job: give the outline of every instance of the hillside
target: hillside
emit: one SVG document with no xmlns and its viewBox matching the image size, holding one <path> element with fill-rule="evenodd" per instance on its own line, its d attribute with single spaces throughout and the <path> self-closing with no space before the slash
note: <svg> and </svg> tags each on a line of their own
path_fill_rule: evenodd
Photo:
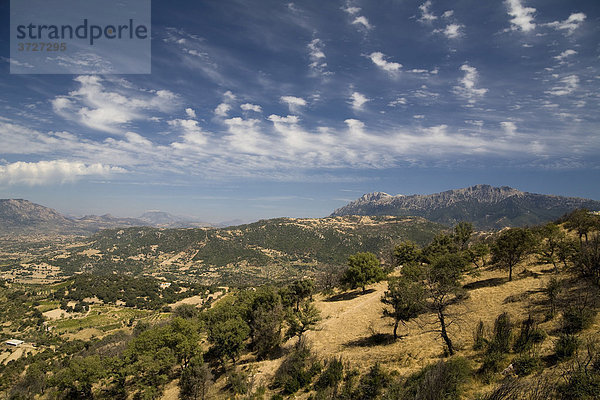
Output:
<svg viewBox="0 0 600 400">
<path fill-rule="evenodd" d="M 85 398 L 230 399 L 234 398 L 319 400 L 500 399 L 588 400 L 600 396 L 599 288 L 600 278 L 598 260 L 600 217 L 576 211 L 558 224 L 528 229 L 514 228 L 484 237 L 467 235 L 463 226 L 438 236 L 420 249 L 406 244 L 395 253 L 399 264 L 389 275 L 379 274 L 365 285 L 349 285 L 344 272 L 333 286 L 319 286 L 310 279 L 248 287 L 210 287 L 126 274 L 78 274 L 61 282 L 29 284 L 0 281 L 0 312 L 3 340 L 18 339 L 21 344 L 0 347 L 0 397 L 50 399 Z M 275 219 L 237 227 L 228 230 L 135 228 L 107 231 L 96 235 L 85 246 L 67 247 L 74 254 L 97 256 L 86 265 L 92 270 L 101 259 L 119 259 L 135 248 L 174 252 L 182 242 L 199 252 L 201 238 L 208 246 L 214 233 L 230 241 L 246 237 L 266 244 L 269 236 L 277 232 L 293 233 L 292 226 L 306 231 L 293 239 L 312 244 L 309 232 L 316 232 L 326 242 L 331 230 L 343 231 L 352 243 L 354 236 L 366 237 L 369 232 L 402 228 L 406 234 L 427 221 L 417 218 L 351 216 L 324 219 Z M 512 274 L 508 274 L 505 256 L 506 245 L 521 253 Z M 283 249 L 288 244 L 284 237 L 270 238 L 270 246 Z M 368 278 L 370 269 L 353 269 L 354 276 Z M 569 249 L 566 258 L 550 250 L 556 247 Z M 532 240 L 505 241 L 516 233 Z M 394 338 L 394 318 L 399 318 L 398 338 Z M 491 254 L 479 253 L 482 244 L 491 250 Z M 241 286 L 257 278 L 249 273 Z M 320 251 L 303 248 L 315 258 Z M 381 268 L 376 258 L 371 269 Z"/>
<path fill-rule="evenodd" d="M 427 195 L 398 195 L 394 196 L 380 192 L 370 193 L 334 211 L 330 216 L 357 215 L 374 215 L 419 216 L 442 224 L 453 225 L 461 221 L 471 221 L 478 229 L 500 229 L 504 227 L 534 225 L 553 220 L 577 208 L 586 208 L 592 210 L 600 210 L 600 201 L 578 198 L 539 194 L 524 192 L 508 187 L 493 187 L 489 185 L 477 185 L 471 187 Z"/>
<path fill-rule="evenodd" d="M 75 231 L 79 232 L 74 221 L 65 217 L 56 211 L 52 209 L 21 199 L 0 199 L 0 233 L 15 233 L 24 234 L 46 230 L 50 232 Z"/>
<path fill-rule="evenodd" d="M 63 253 L 37 260 L 59 268 L 68 275 L 84 270 L 96 272 L 123 272 L 135 274 L 150 274 L 171 279 L 191 280 L 209 284 L 242 285 L 262 283 L 275 280 L 286 280 L 312 273 L 323 265 L 344 265 L 349 255 L 362 251 L 370 251 L 389 261 L 392 247 L 400 241 L 409 239 L 421 244 L 427 243 L 444 226 L 416 217 L 366 217 L 350 216 L 318 219 L 298 219 L 284 218 L 264 220 L 255 223 L 226 228 L 166 229 L 143 227 L 104 230 L 91 237 L 85 245 L 67 249 Z"/>
</svg>

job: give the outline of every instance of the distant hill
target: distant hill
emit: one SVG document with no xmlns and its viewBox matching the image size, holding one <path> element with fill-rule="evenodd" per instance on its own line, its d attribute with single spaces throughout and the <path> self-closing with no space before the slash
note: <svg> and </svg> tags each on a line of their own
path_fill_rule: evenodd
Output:
<svg viewBox="0 0 600 400">
<path fill-rule="evenodd" d="M 346 265 L 348 256 L 359 251 L 371 251 L 389 260 L 394 245 L 403 240 L 412 240 L 422 245 L 426 244 L 445 227 L 418 217 L 370 217 L 349 216 L 336 218 L 306 219 L 280 218 L 225 228 L 165 229 L 142 227 L 104 230 L 89 238 L 88 243 L 82 247 L 69 249 L 69 256 L 40 260 L 59 267 L 68 274 L 84 271 L 99 273 L 121 272 L 134 274 L 161 276 L 171 280 L 188 280 L 229 285 L 242 285 L 263 283 L 275 280 L 285 280 L 313 273 L 324 265 Z"/>
<path fill-rule="evenodd" d="M 17 233 L 21 234 L 48 233 L 56 233 L 71 232 L 74 234 L 82 234 L 81 230 L 74 221 L 62 215 L 53 209 L 39 205 L 23 199 L 0 199 L 0 233 L 4 234 Z"/>
<path fill-rule="evenodd" d="M 143 221 L 152 226 L 167 228 L 180 228 L 203 227 L 211 226 L 211 224 L 206 222 L 201 221 L 194 218 L 174 215 L 163 211 L 148 211 L 137 218 L 142 221 Z"/>
<path fill-rule="evenodd" d="M 193 218 L 177 216 L 162 211 L 149 211 L 136 218 L 129 218 L 117 217 L 107 214 L 99 216 L 95 215 L 87 215 L 81 218 L 74 218 L 62 215 L 56 210 L 22 199 L 0 199 L 0 235 L 90 235 L 103 229 L 144 226 L 150 226 L 162 228 L 193 228 L 210 226 L 210 224 Z"/>
<path fill-rule="evenodd" d="M 471 187 L 427 195 L 398 195 L 394 196 L 380 192 L 370 193 L 334 211 L 330 216 L 359 215 L 379 216 L 383 215 L 404 216 L 420 216 L 433 221 L 448 225 L 463 221 L 471 222 L 480 229 L 498 229 L 509 226 L 517 226 L 534 225 L 553 220 L 576 208 L 586 208 L 592 210 L 600 210 L 600 201 L 579 198 L 529 193 L 505 186 L 495 187 L 488 185 L 477 185 Z"/>
</svg>

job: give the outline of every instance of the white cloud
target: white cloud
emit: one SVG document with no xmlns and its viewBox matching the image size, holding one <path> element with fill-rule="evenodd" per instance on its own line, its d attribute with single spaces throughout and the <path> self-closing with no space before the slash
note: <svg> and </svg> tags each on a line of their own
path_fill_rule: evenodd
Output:
<svg viewBox="0 0 600 400">
<path fill-rule="evenodd" d="M 323 42 L 319 38 L 315 38 L 307 45 L 309 52 L 309 57 L 311 62 L 309 65 L 312 71 L 321 75 L 329 75 L 333 74 L 329 71 L 326 71 L 327 63 L 323 60 L 327 57 L 324 52 L 324 46 Z"/>
<path fill-rule="evenodd" d="M 361 10 L 361 8 L 357 7 L 347 7 L 342 9 L 347 13 L 351 15 L 354 15 L 360 12 Z"/>
<path fill-rule="evenodd" d="M 419 114 L 417 115 L 413 115 L 413 118 L 416 119 L 423 119 L 426 117 L 423 115 Z"/>
<path fill-rule="evenodd" d="M 513 122 L 508 121 L 504 122 L 500 122 L 500 124 L 507 136 L 514 136 L 517 130 L 516 124 Z"/>
<path fill-rule="evenodd" d="M 240 108 L 245 111 L 251 111 L 258 112 L 262 112 L 262 107 L 259 105 L 257 105 L 249 103 L 245 103 L 241 105 L 240 104 Z"/>
<path fill-rule="evenodd" d="M 569 16 L 567 20 L 561 21 L 555 21 L 550 23 L 544 24 L 547 26 L 559 30 L 566 30 L 568 35 L 572 34 L 586 19 L 586 15 L 583 13 L 574 13 Z"/>
<path fill-rule="evenodd" d="M 186 108 L 185 111 L 188 117 L 191 118 L 196 118 L 196 115 L 195 110 L 194 110 L 191 108 Z"/>
<path fill-rule="evenodd" d="M 466 99 L 470 104 L 474 104 L 477 99 L 485 95 L 488 91 L 488 89 L 482 88 L 477 88 L 476 86 L 478 79 L 478 72 L 475 67 L 470 66 L 467 64 L 463 64 L 459 69 L 464 72 L 464 76 L 459 80 L 460 86 L 454 86 L 454 92 L 458 95 Z"/>
<path fill-rule="evenodd" d="M 563 78 L 559 80 L 559 85 L 552 88 L 545 93 L 556 96 L 562 96 L 570 94 L 574 92 L 578 88 L 579 82 L 579 77 L 576 75 L 570 75 Z"/>
<path fill-rule="evenodd" d="M 78 89 L 70 92 L 65 96 L 58 96 L 51 100 L 54 112 L 66 119 L 97 130 L 113 133 L 123 133 L 126 125 L 134 121 L 149 118 L 147 113 L 152 111 L 167 112 L 173 110 L 179 101 L 178 96 L 167 90 L 152 91 L 135 88 L 129 82 L 122 79 L 103 79 L 97 76 L 79 76 L 74 79 L 80 85 Z"/>
<path fill-rule="evenodd" d="M 442 14 L 443 19 L 444 18 L 449 18 L 453 16 L 454 15 L 454 11 L 452 10 L 448 10 L 446 11 Z"/>
<path fill-rule="evenodd" d="M 422 22 L 426 23 L 431 22 L 437 19 L 437 16 L 430 12 L 430 8 L 432 4 L 433 3 L 429 0 L 428 0 L 422 4 L 418 7 L 421 12 L 421 16 L 419 19 L 420 22 Z"/>
<path fill-rule="evenodd" d="M 108 176 L 114 173 L 121 173 L 126 171 L 123 168 L 106 165 L 100 163 L 88 164 L 76 161 L 53 160 L 51 161 L 27 162 L 16 162 L 5 165 L 0 165 L 0 184 L 4 184 L 13 185 L 17 184 L 34 185 L 41 185 L 60 184 L 74 182 L 86 176 Z"/>
<path fill-rule="evenodd" d="M 534 21 L 534 14 L 536 11 L 536 9 L 531 7 L 524 7 L 521 2 L 521 0 L 507 0 L 506 3 L 508 7 L 508 13 L 512 18 L 510 21 L 512 30 L 520 30 L 524 32 L 528 32 L 535 29 L 536 25 Z"/>
<path fill-rule="evenodd" d="M 553 57 L 557 60 L 561 61 L 572 55 L 578 54 L 577 53 L 577 51 L 571 49 L 567 49 L 557 56 Z"/>
<path fill-rule="evenodd" d="M 461 31 L 462 28 L 464 28 L 464 25 L 458 24 L 449 24 L 443 30 L 439 29 L 437 29 L 433 32 L 438 33 L 443 33 L 447 38 L 452 39 L 458 38 L 462 36 L 463 35 Z"/>
<path fill-rule="evenodd" d="M 225 92 L 223 96 L 227 100 L 233 101 L 236 100 L 236 96 L 229 90 Z"/>
<path fill-rule="evenodd" d="M 280 99 L 281 102 L 287 104 L 291 112 L 296 112 L 302 107 L 307 105 L 307 101 L 302 98 L 293 96 L 281 96 Z"/>
<path fill-rule="evenodd" d="M 366 102 L 370 101 L 370 99 L 358 92 L 353 92 L 351 96 L 351 104 L 353 109 L 356 110 L 362 110 L 363 106 Z"/>
<path fill-rule="evenodd" d="M 231 105 L 230 105 L 226 103 L 221 103 L 215 108 L 214 113 L 216 115 L 222 117 L 226 117 L 231 109 L 232 108 Z"/>
<path fill-rule="evenodd" d="M 383 53 L 379 52 L 373 52 L 368 56 L 375 65 L 384 70 L 388 72 L 396 72 L 402 68 L 402 64 L 386 61 L 385 58 L 386 57 Z"/>
<path fill-rule="evenodd" d="M 372 29 L 373 27 L 369 22 L 367 18 L 363 16 L 358 16 L 353 20 L 352 24 L 361 26 L 368 30 Z"/>
<path fill-rule="evenodd" d="M 296 124 L 299 122 L 299 118 L 297 116 L 289 115 L 285 117 L 280 116 L 272 114 L 267 119 L 272 122 L 275 123 L 279 123 Z"/>
<path fill-rule="evenodd" d="M 400 97 L 388 103 L 388 106 L 393 107 L 395 107 L 399 105 L 406 105 L 407 103 L 407 99 L 403 97 Z"/>
<path fill-rule="evenodd" d="M 473 125 L 479 127 L 479 128 L 483 127 L 484 123 L 482 120 L 465 120 L 464 122 L 467 124 Z"/>
</svg>

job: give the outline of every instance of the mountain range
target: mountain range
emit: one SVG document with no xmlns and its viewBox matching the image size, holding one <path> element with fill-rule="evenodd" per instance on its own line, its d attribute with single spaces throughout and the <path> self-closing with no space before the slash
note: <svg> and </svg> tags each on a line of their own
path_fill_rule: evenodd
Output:
<svg viewBox="0 0 600 400">
<path fill-rule="evenodd" d="M 90 214 L 80 218 L 69 217 L 61 214 L 55 210 L 23 199 L 0 199 L 0 235 L 7 234 L 88 235 L 103 229 L 122 227 L 149 226 L 163 228 L 186 228 L 211 226 L 210 224 L 189 218 L 177 216 L 164 212 L 150 211 L 137 218 L 127 218 L 117 217 L 107 214 L 99 216 Z"/>
<path fill-rule="evenodd" d="M 354 215 L 369 216 L 417 216 L 446 225 L 453 225 L 461 221 L 470 221 L 479 229 L 500 229 L 504 227 L 534 225 L 553 220 L 577 208 L 585 208 L 596 211 L 600 210 L 600 201 L 588 199 L 524 192 L 507 186 L 495 187 L 488 185 L 475 185 L 475 186 L 426 195 L 391 195 L 380 191 L 367 194 L 334 211 L 330 217 Z M 88 235 L 103 229 L 143 226 L 162 228 L 186 228 L 240 226 L 244 221 L 231 221 L 220 224 L 211 224 L 189 217 L 176 216 L 162 211 L 149 211 L 136 218 L 122 218 L 107 214 L 99 216 L 89 215 L 79 218 L 65 216 L 53 209 L 22 199 L 0 199 L 0 235 L 30 234 L 57 235 Z"/>
<path fill-rule="evenodd" d="M 524 192 L 507 186 L 495 187 L 488 185 L 475 185 L 475 186 L 426 195 L 391 195 L 381 192 L 369 193 L 334 211 L 330 216 L 360 215 L 379 216 L 383 215 L 400 216 L 420 216 L 429 220 L 447 225 L 453 225 L 461 221 L 471 221 L 478 229 L 500 229 L 504 227 L 533 225 L 557 219 L 566 213 L 578 208 L 586 208 L 590 210 L 600 210 L 600 201 L 573 197 L 567 197 Z"/>
</svg>

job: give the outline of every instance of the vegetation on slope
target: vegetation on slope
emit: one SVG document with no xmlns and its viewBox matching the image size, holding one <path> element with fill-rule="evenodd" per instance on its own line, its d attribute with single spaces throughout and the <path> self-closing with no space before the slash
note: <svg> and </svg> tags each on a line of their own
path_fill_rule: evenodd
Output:
<svg viewBox="0 0 600 400">
<path fill-rule="evenodd" d="M 167 320 L 142 320 L 97 339 L 64 341 L 49 333 L 43 334 L 55 338 L 53 348 L 43 347 L 35 354 L 0 366 L 0 390 L 11 398 L 161 398 L 164 389 L 173 384 L 180 398 L 317 399 L 515 399 L 519 398 L 570 399 L 597 398 L 600 394 L 600 347 L 597 342 L 600 257 L 600 219 L 585 212 L 577 212 L 560 221 L 559 230 L 549 226 L 526 229 L 533 236 L 525 255 L 512 265 L 512 282 L 501 259 L 487 256 L 483 248 L 497 249 L 502 234 L 473 238 L 468 224 L 461 224 L 452 231 L 439 234 L 423 247 L 409 243 L 400 244 L 394 253 L 400 266 L 389 279 L 390 285 L 376 283 L 364 289 L 323 295 L 313 293 L 317 285 L 305 280 L 285 285 L 238 289 L 202 312 L 190 306 L 176 309 Z M 397 339 L 392 337 L 388 321 L 399 316 L 406 325 Z M 411 287 L 415 298 L 396 298 L 395 281 Z M 358 265 L 357 260 L 372 260 L 370 254 L 349 258 L 349 270 Z M 89 284 L 90 294 L 99 287 Z M 18 289 L 5 287 L 8 294 Z M 374 323 L 370 333 L 367 321 Z"/>
</svg>

